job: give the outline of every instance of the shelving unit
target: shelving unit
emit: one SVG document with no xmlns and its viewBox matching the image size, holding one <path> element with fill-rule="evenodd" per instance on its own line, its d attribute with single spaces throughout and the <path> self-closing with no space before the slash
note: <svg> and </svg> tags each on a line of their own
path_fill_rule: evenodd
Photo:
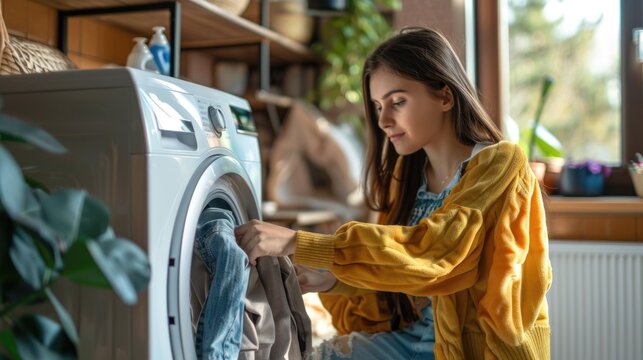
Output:
<svg viewBox="0 0 643 360">
<path fill-rule="evenodd" d="M 180 49 L 209 51 L 214 57 L 223 57 L 227 60 L 237 60 L 252 64 L 266 62 L 270 65 L 279 65 L 293 63 L 317 63 L 321 60 L 307 47 L 283 36 L 266 27 L 242 17 L 231 14 L 206 0 L 179 0 L 180 10 L 177 21 L 180 25 L 178 42 Z M 170 30 L 172 24 L 168 11 L 156 10 L 112 13 L 114 14 L 93 14 L 96 18 L 143 35 L 150 34 L 152 26 L 162 25 Z M 114 9 L 121 7 L 141 7 L 156 4 L 174 4 L 156 0 L 36 0 L 70 15 L 82 13 L 90 10 L 99 10 L 103 8 Z M 261 59 L 261 43 L 267 44 L 269 48 L 268 59 Z M 257 1 L 252 1 L 250 6 L 257 6 Z M 170 39 L 171 43 L 176 39 Z"/>
</svg>

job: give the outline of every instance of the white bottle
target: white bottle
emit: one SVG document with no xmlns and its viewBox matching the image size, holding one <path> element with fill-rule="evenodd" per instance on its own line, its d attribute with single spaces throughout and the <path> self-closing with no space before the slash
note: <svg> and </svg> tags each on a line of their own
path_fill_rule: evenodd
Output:
<svg viewBox="0 0 643 360">
<path fill-rule="evenodd" d="M 161 74 L 165 75 L 169 75 L 170 71 L 170 47 L 167 39 L 164 33 L 165 28 L 162 26 L 153 26 L 154 33 L 150 41 L 150 50 L 154 59 L 157 68 Z"/>
<path fill-rule="evenodd" d="M 132 40 L 136 43 L 128 56 L 127 61 L 127 66 L 130 67 L 159 73 L 158 72 L 152 55 L 149 49 L 146 44 L 147 39 L 143 37 L 136 37 Z"/>
</svg>

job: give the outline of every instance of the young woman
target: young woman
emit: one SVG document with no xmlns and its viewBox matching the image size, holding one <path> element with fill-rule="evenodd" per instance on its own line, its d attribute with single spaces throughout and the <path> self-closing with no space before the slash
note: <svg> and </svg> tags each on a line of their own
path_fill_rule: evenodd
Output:
<svg viewBox="0 0 643 360">
<path fill-rule="evenodd" d="M 323 292 L 322 300 L 331 313 L 339 335 L 321 345 L 315 354 L 324 359 L 548 359 L 550 332 L 545 294 L 552 283 L 544 209 L 539 186 L 524 155 L 516 145 L 501 140 L 501 135 L 481 106 L 476 93 L 455 53 L 445 38 L 437 32 L 427 28 L 407 28 L 378 47 L 366 61 L 363 74 L 363 86 L 369 141 L 365 185 L 368 206 L 381 213 L 379 224 L 349 222 L 330 235 L 291 230 L 254 220 L 236 229 L 237 240 L 253 264 L 259 256 L 293 256 L 295 263 L 309 267 L 300 271 L 302 289 Z"/>
</svg>

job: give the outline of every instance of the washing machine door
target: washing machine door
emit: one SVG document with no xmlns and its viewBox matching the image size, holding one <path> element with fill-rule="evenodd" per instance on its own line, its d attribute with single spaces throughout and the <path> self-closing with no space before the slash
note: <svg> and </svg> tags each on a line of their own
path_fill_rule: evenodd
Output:
<svg viewBox="0 0 643 360">
<path fill-rule="evenodd" d="M 239 161 L 231 156 L 221 155 L 209 158 L 195 173 L 182 200 L 172 238 L 168 278 L 168 307 L 170 334 L 173 359 L 196 359 L 194 336 L 197 321 L 203 305 L 209 284 L 209 279 L 199 258 L 194 251 L 196 229 L 201 213 L 206 209 L 212 207 L 231 211 L 235 220 L 235 226 L 253 219 L 260 219 L 260 211 L 259 202 L 254 193 L 247 173 Z"/>
</svg>

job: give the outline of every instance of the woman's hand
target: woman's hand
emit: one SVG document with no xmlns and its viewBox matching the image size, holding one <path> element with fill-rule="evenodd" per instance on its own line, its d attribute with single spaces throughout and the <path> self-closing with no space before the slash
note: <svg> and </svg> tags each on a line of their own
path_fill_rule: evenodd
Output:
<svg viewBox="0 0 643 360">
<path fill-rule="evenodd" d="M 300 288 L 302 293 L 313 292 L 323 292 L 332 288 L 337 281 L 336 277 L 330 272 L 311 268 L 301 265 L 294 265 L 295 270 Z"/>
<path fill-rule="evenodd" d="M 252 220 L 235 228 L 235 234 L 238 244 L 246 253 L 252 265 L 256 265 L 256 258 L 263 256 L 286 256 L 294 253 L 296 246 L 296 232 L 292 229 L 256 220 Z"/>
</svg>

